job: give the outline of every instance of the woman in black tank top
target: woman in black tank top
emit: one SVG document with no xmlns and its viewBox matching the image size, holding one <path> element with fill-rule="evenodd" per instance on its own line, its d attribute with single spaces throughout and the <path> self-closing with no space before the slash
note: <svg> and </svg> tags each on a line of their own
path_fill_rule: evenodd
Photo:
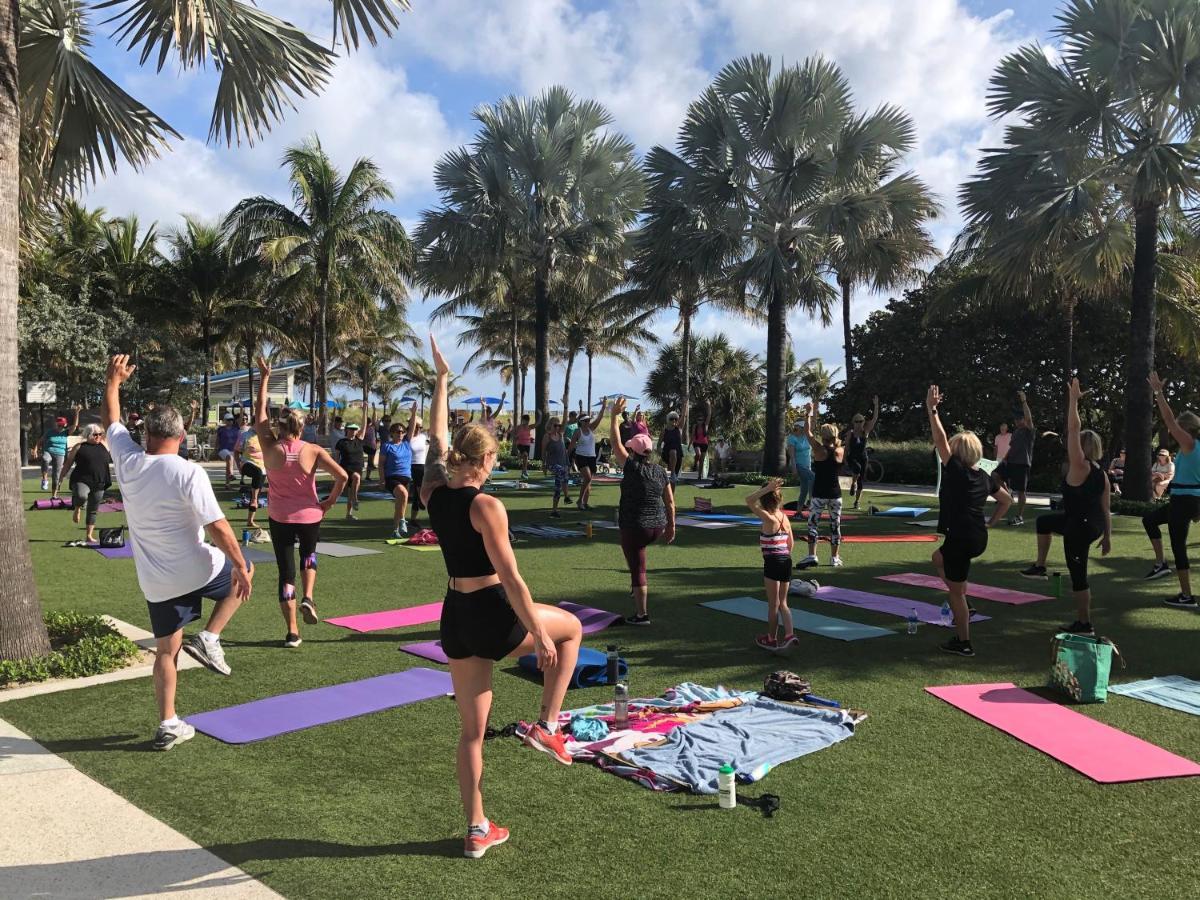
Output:
<svg viewBox="0 0 1200 900">
<path fill-rule="evenodd" d="M 1066 442 L 1068 453 L 1068 468 L 1061 486 L 1063 505 L 1061 511 L 1039 516 L 1037 520 L 1037 558 L 1035 563 L 1021 572 L 1024 577 L 1042 579 L 1047 578 L 1046 561 L 1054 534 L 1062 535 L 1065 556 L 1077 607 L 1077 620 L 1059 630 L 1082 634 L 1095 634 L 1090 619 L 1091 592 L 1088 577 L 1088 557 L 1092 545 L 1100 540 L 1101 554 L 1107 556 L 1111 548 L 1110 483 L 1099 463 L 1103 452 L 1101 439 L 1093 430 L 1082 430 L 1077 404 L 1081 394 L 1078 378 L 1069 383 Z"/>
<path fill-rule="evenodd" d="M 421 498 L 427 508 L 450 576 L 440 626 L 442 648 L 448 659 L 462 726 L 457 755 L 458 780 L 468 826 L 464 855 L 475 859 L 508 838 L 507 830 L 487 822 L 481 794 L 483 740 L 490 710 L 494 661 L 535 652 L 545 678 L 539 720 L 522 735 L 523 742 L 565 764 L 572 763 L 557 721 L 566 690 L 575 670 L 581 638 L 580 619 L 557 607 L 535 604 L 519 572 L 509 539 L 507 510 L 497 498 L 480 492 L 497 459 L 496 438 L 483 425 L 471 424 L 459 430 L 448 453 L 443 444 L 448 431 L 448 365 L 431 334 L 430 343 L 437 374 L 431 409 L 428 454 Z"/>
</svg>

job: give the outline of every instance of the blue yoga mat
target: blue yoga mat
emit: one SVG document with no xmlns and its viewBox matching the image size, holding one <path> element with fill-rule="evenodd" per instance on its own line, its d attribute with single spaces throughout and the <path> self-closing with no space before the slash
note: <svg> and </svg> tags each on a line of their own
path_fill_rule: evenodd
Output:
<svg viewBox="0 0 1200 900">
<path fill-rule="evenodd" d="M 874 513 L 875 516 L 887 517 L 910 518 L 916 518 L 929 512 L 929 508 L 909 507 L 893 507 L 886 510 L 879 510 Z"/>
<path fill-rule="evenodd" d="M 741 514 L 721 513 L 687 511 L 683 514 L 696 518 L 714 521 L 723 521 L 757 525 L 762 523 L 758 517 Z"/>
<path fill-rule="evenodd" d="M 449 673 L 419 667 L 396 673 L 314 689 L 280 695 L 187 717 L 187 721 L 200 731 L 225 743 L 242 744 L 449 694 L 454 691 Z"/>
<path fill-rule="evenodd" d="M 840 619 L 800 610 L 791 610 L 795 630 L 843 641 L 852 641 L 891 635 L 896 633 L 889 629 Z M 763 622 L 768 621 L 768 604 L 764 600 L 748 597 L 737 597 L 728 599 L 703 602 L 701 606 Z"/>
<path fill-rule="evenodd" d="M 576 688 L 598 686 L 608 684 L 607 675 L 607 654 L 594 648 L 581 647 L 570 687 Z M 522 668 L 537 675 L 541 674 L 537 666 L 537 654 L 528 654 L 519 658 L 518 663 Z M 618 664 L 618 680 L 624 680 L 627 674 L 628 668 L 626 661 L 622 657 Z"/>
<path fill-rule="evenodd" d="M 1200 682 L 1181 676 L 1171 675 L 1116 685 L 1110 684 L 1108 689 L 1110 693 L 1131 697 L 1172 709 L 1194 715 L 1200 715 Z"/>
</svg>

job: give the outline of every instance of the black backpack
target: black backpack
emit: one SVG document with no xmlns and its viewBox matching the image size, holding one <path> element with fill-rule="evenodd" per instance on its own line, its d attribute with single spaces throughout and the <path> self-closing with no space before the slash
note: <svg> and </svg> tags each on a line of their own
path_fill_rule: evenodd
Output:
<svg viewBox="0 0 1200 900">
<path fill-rule="evenodd" d="M 104 528 L 99 530 L 99 543 L 102 548 L 119 548 L 125 546 L 125 540 L 123 535 L 124 527 L 118 527 L 114 528 Z"/>
<path fill-rule="evenodd" d="M 795 701 L 803 699 L 805 695 L 811 693 L 811 683 L 790 671 L 783 670 L 771 673 L 765 680 L 763 689 L 761 693 L 772 699 L 783 701 Z"/>
</svg>

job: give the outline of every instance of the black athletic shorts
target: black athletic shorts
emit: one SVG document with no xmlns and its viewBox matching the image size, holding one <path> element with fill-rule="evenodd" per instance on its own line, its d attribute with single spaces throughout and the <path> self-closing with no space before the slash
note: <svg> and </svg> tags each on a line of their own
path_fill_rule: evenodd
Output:
<svg viewBox="0 0 1200 900">
<path fill-rule="evenodd" d="M 587 469 L 594 474 L 596 472 L 597 460 L 596 456 L 585 456 L 576 454 L 575 458 L 575 462 L 578 469 L 581 470 Z"/>
<path fill-rule="evenodd" d="M 763 557 L 763 578 L 779 582 L 791 582 L 793 563 L 790 556 L 778 555 Z"/>
<path fill-rule="evenodd" d="M 982 540 L 974 539 L 964 539 L 947 535 L 940 549 L 942 556 L 946 579 L 953 582 L 967 582 L 971 561 L 982 554 L 987 548 L 987 535 L 984 531 Z"/>
<path fill-rule="evenodd" d="M 412 479 L 410 476 L 396 475 L 387 475 L 385 481 L 385 485 L 386 491 L 390 494 L 394 493 L 396 487 L 401 485 L 407 488 L 412 484 Z"/>
<path fill-rule="evenodd" d="M 517 453 L 528 456 L 532 454 L 532 444 L 517 444 L 515 447 Z"/>
<path fill-rule="evenodd" d="M 996 473 L 999 478 L 1004 481 L 1011 493 L 1015 494 L 1027 491 L 1030 467 L 1023 464 L 1013 464 L 1003 460 L 997 468 Z"/>
<path fill-rule="evenodd" d="M 410 499 L 414 513 L 424 508 L 420 498 L 421 490 L 423 483 L 425 468 L 424 464 L 412 463 L 412 478 L 410 494 Z"/>
<path fill-rule="evenodd" d="M 240 474 L 245 478 L 249 479 L 251 489 L 258 490 L 262 488 L 265 475 L 262 469 L 251 463 L 242 463 Z"/>
<path fill-rule="evenodd" d="M 525 639 L 527 632 L 510 606 L 504 588 L 499 584 L 469 593 L 448 590 L 445 596 L 440 624 L 440 638 L 443 651 L 452 659 L 479 657 L 498 661 L 510 655 Z"/>
</svg>

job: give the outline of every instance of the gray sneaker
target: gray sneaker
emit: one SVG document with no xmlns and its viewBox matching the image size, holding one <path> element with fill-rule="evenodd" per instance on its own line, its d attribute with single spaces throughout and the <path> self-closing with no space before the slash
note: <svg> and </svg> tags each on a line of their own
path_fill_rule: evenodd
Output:
<svg viewBox="0 0 1200 900">
<path fill-rule="evenodd" d="M 177 724 L 172 726 L 160 725 L 156 732 L 152 746 L 155 751 L 168 751 L 177 745 L 193 738 L 196 730 L 188 723 L 181 721 Z"/>
<path fill-rule="evenodd" d="M 193 635 L 183 644 L 183 650 L 195 659 L 213 671 L 226 676 L 231 675 L 231 669 L 226 662 L 224 652 L 219 640 L 209 642 L 204 640 L 198 635 Z"/>
</svg>

